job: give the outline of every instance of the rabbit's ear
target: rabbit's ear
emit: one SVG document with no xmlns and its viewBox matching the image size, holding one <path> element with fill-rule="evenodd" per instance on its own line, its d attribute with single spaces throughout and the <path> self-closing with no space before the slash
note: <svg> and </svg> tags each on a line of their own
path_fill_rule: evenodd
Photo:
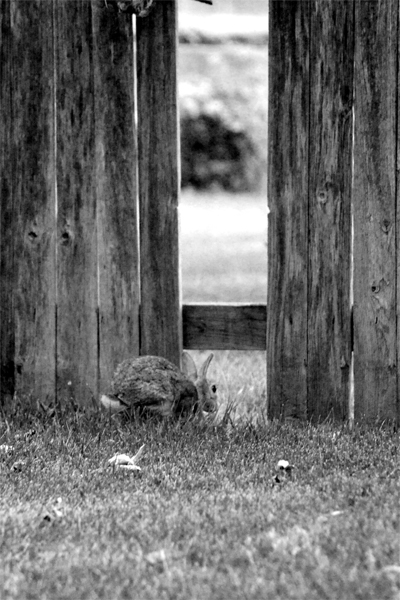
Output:
<svg viewBox="0 0 400 600">
<path fill-rule="evenodd" d="M 214 355 L 211 353 L 205 361 L 200 368 L 199 373 L 199 378 L 206 379 L 208 368 Z"/>
<path fill-rule="evenodd" d="M 182 367 L 183 371 L 188 377 L 191 381 L 196 381 L 197 379 L 197 369 L 195 364 L 192 358 L 188 353 L 184 351 L 182 354 Z"/>
</svg>

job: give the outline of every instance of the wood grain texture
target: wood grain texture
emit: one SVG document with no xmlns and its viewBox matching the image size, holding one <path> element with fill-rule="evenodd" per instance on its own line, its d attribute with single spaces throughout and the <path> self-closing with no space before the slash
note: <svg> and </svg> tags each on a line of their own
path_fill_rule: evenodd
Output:
<svg viewBox="0 0 400 600">
<path fill-rule="evenodd" d="M 187 304 L 182 307 L 183 333 L 183 345 L 184 349 L 237 350 L 266 350 L 266 305 L 198 304 Z"/>
<path fill-rule="evenodd" d="M 100 387 L 110 381 L 116 365 L 126 358 L 139 355 L 139 273 L 136 166 L 137 156 L 134 117 L 134 70 L 132 20 L 128 17 L 107 9 L 104 3 L 92 2 L 93 17 L 94 87 L 97 222 L 99 274 L 99 313 Z"/>
<path fill-rule="evenodd" d="M 98 292 L 97 283 L 97 247 L 95 119 L 93 45 L 91 11 L 91 3 L 84 0 L 58 0 L 56 4 L 56 60 L 57 71 L 56 94 L 57 122 L 57 179 L 58 201 L 57 250 L 57 376 L 58 398 L 73 398 L 76 402 L 85 403 L 98 393 L 98 346 L 97 323 Z"/>
<path fill-rule="evenodd" d="M 309 120 L 309 26 L 310 6 L 308 1 L 282 1 L 269 2 L 269 119 L 268 174 L 268 201 L 270 209 L 268 233 L 269 266 L 268 271 L 267 368 L 268 413 L 272 417 L 296 417 L 305 419 L 307 410 L 307 275 L 308 209 L 308 142 Z"/>
<path fill-rule="evenodd" d="M 55 221 L 54 192 L 53 93 L 53 69 L 52 28 L 43 28 L 43 22 L 51 24 L 51 5 L 45 1 L 33 0 L 29 2 L 12 0 L 12 2 L 1 2 L 0 98 L 1 234 L 0 311 L 1 333 L 2 393 L 30 394 L 42 400 L 54 393 L 55 377 L 55 323 L 54 319 L 55 297 L 54 225 Z"/>
<path fill-rule="evenodd" d="M 148 17 L 137 20 L 137 76 L 138 122 L 139 178 L 141 280 L 141 342 L 140 353 L 161 355 L 176 364 L 180 363 L 182 337 L 179 275 L 178 220 L 178 193 L 180 184 L 177 106 L 176 57 L 177 36 L 176 31 L 176 1 L 167 0 L 156 3 Z"/>
<path fill-rule="evenodd" d="M 13 42 L 11 28 L 11 4 L 5 0 L 1 0 L 0 5 L 0 132 L 0 167 L 1 171 L 0 206 L 0 341 L 1 362 L 0 383 L 0 401 L 13 396 L 15 389 L 15 321 L 13 297 L 13 288 L 15 268 L 14 264 L 13 241 L 13 181 L 11 165 L 11 157 L 13 146 L 12 95 L 11 91 Z"/>
<path fill-rule="evenodd" d="M 398 2 L 385 0 L 364 1 L 356 0 L 355 114 L 354 165 L 354 274 L 355 380 L 355 418 L 371 421 L 396 418 L 398 393 L 396 367 L 396 283 L 396 205 L 396 99 L 398 87 Z"/>
<path fill-rule="evenodd" d="M 397 306 L 396 310 L 397 332 L 397 404 L 396 408 L 397 412 L 397 424 L 400 425 L 400 38 L 400 11 L 399 14 L 399 19 L 398 42 L 397 49 L 398 53 L 397 90 L 397 138 L 396 143 L 397 153 L 396 176 L 396 214 L 397 218 L 396 225 L 396 265 L 397 269 L 396 273 L 397 281 Z"/>
<path fill-rule="evenodd" d="M 308 395 L 307 413 L 310 420 L 325 419 L 329 414 L 339 420 L 346 419 L 348 410 L 349 378 L 351 360 L 350 301 L 352 145 L 353 71 L 354 50 L 353 19 L 354 3 L 347 1 L 313 0 L 311 4 L 310 100 L 309 209 L 308 217 L 309 239 L 308 296 L 308 359 L 307 363 Z"/>
</svg>

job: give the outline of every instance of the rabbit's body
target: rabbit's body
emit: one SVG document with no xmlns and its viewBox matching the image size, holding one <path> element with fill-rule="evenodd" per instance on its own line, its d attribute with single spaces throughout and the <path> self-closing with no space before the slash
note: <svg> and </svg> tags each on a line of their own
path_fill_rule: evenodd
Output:
<svg viewBox="0 0 400 600">
<path fill-rule="evenodd" d="M 120 412 L 132 408 L 142 409 L 164 416 L 186 416 L 196 412 L 198 408 L 213 413 L 217 408 L 216 401 L 215 386 L 210 387 L 206 379 L 206 372 L 213 355 L 209 357 L 200 370 L 199 377 L 193 359 L 185 352 L 183 361 L 185 373 L 172 363 L 164 358 L 155 356 L 145 356 L 126 360 L 119 364 L 112 379 L 112 394 L 101 396 L 101 403 L 112 412 Z"/>
</svg>

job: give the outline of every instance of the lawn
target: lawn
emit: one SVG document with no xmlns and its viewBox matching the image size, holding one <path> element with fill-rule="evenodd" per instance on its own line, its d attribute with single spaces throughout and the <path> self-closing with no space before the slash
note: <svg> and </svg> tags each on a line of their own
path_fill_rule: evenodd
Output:
<svg viewBox="0 0 400 600">
<path fill-rule="evenodd" d="M 214 600 L 251 599 L 286 600 L 394 600 L 400 598 L 399 491 L 398 435 L 391 427 L 377 429 L 324 423 L 316 426 L 292 422 L 268 422 L 266 416 L 265 377 L 265 352 L 216 352 L 209 374 L 218 384 L 221 407 L 214 423 L 125 422 L 92 409 L 74 412 L 71 407 L 47 408 L 21 399 L 0 413 L 0 598 L 6 600 L 94 600 L 135 599 Z M 183 196 L 181 207 L 183 288 L 184 301 L 266 301 L 266 213 L 265 198 L 191 195 Z M 106 461 L 117 453 L 135 454 L 144 443 L 143 455 L 137 460 L 142 471 L 115 470 Z M 279 460 L 286 460 L 294 466 L 291 477 L 282 477 L 276 468 Z M 206 353 L 192 352 L 198 363 Z"/>
<path fill-rule="evenodd" d="M 210 193 L 204 194 L 186 190 L 182 195 L 180 206 L 180 244 L 182 268 L 182 282 L 183 302 L 243 302 L 266 303 L 267 295 L 267 244 L 268 209 L 266 195 Z"/>
<path fill-rule="evenodd" d="M 14 406 L 14 411 L 2 415 L 0 430 L 0 487 L 0 598 L 5 599 L 168 599 L 201 599 L 395 600 L 400 592 L 398 438 L 391 430 L 339 427 L 327 423 L 317 427 L 290 423 L 222 423 L 214 427 L 199 424 L 145 423 L 124 423 L 97 413 L 57 413 Z M 145 443 L 138 473 L 107 468 L 107 459 L 119 452 L 134 454 Z M 292 478 L 275 480 L 277 460 L 285 459 L 294 465 Z"/>
</svg>

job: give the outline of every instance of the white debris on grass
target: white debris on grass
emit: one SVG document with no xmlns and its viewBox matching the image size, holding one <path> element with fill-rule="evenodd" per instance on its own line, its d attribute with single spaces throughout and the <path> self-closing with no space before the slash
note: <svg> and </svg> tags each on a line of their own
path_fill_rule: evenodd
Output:
<svg viewBox="0 0 400 600">
<path fill-rule="evenodd" d="M 277 464 L 277 470 L 289 472 L 291 471 L 293 467 L 288 461 L 284 460 L 279 460 Z"/>
<path fill-rule="evenodd" d="M 117 454 L 115 455 L 107 461 L 109 466 L 111 466 L 116 469 L 122 469 L 134 471 L 140 471 L 141 469 L 136 463 L 140 456 L 142 455 L 144 447 L 144 443 L 133 457 L 126 454 Z"/>
<path fill-rule="evenodd" d="M 60 519 L 64 517 L 63 504 L 63 499 L 59 496 L 54 503 L 50 506 L 48 506 L 43 516 L 43 520 L 50 522 L 56 519 Z"/>
<path fill-rule="evenodd" d="M 294 469 L 294 465 L 290 464 L 287 460 L 282 459 L 277 462 L 276 468 L 276 472 L 274 476 L 272 485 L 280 484 L 287 480 L 291 478 L 292 474 L 292 470 Z"/>
<path fill-rule="evenodd" d="M 13 451 L 14 450 L 14 446 L 5 444 L 1 444 L 0 447 L 0 453 L 9 453 Z"/>
<path fill-rule="evenodd" d="M 161 563 L 165 563 L 166 561 L 166 552 L 164 549 L 160 549 L 149 553 L 145 555 L 145 559 L 149 564 L 154 565 Z"/>
</svg>

